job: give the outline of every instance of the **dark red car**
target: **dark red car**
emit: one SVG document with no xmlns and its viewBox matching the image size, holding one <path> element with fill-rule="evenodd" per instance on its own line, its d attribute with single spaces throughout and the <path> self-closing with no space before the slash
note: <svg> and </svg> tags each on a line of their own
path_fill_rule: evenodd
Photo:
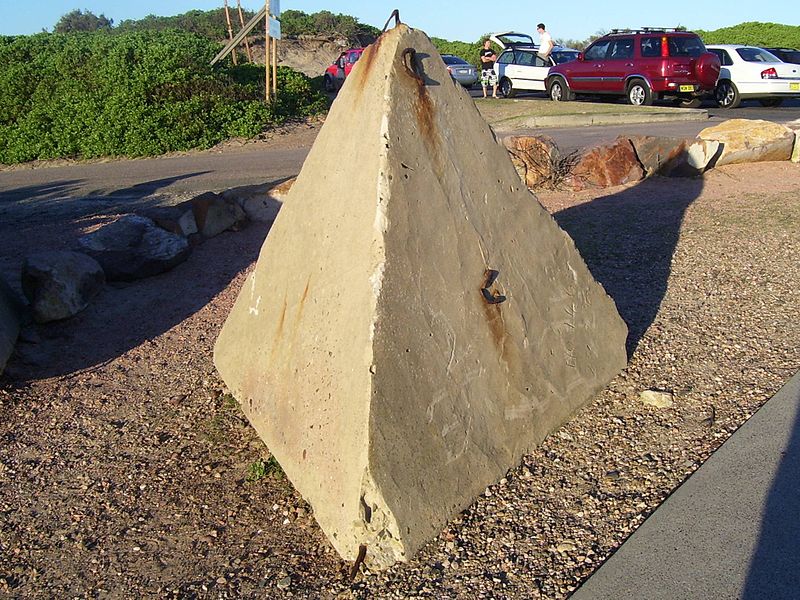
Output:
<svg viewBox="0 0 800 600">
<path fill-rule="evenodd" d="M 651 105 L 655 99 L 672 98 L 683 107 L 698 107 L 704 97 L 713 93 L 720 71 L 720 62 L 717 56 L 707 51 L 700 37 L 692 32 L 658 28 L 644 28 L 639 30 L 616 30 L 595 40 L 576 60 L 554 66 L 550 69 L 547 80 L 547 89 L 551 100 L 562 101 L 574 99 L 577 94 L 591 94 L 623 96 L 633 105 Z"/>
<path fill-rule="evenodd" d="M 332 92 L 340 89 L 343 84 L 345 79 L 350 73 L 354 65 L 360 57 L 365 48 L 353 48 L 342 52 L 338 58 L 326 69 L 324 76 L 324 86 L 326 91 Z"/>
</svg>

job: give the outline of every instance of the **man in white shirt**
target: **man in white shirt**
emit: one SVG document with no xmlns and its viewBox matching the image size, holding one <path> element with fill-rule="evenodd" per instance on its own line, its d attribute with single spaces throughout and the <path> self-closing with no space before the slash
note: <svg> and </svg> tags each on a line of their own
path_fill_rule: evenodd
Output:
<svg viewBox="0 0 800 600">
<path fill-rule="evenodd" d="M 540 36 L 540 45 L 537 53 L 541 58 L 546 59 L 550 54 L 553 48 L 554 44 L 550 35 L 546 30 L 544 23 L 539 23 L 537 26 L 537 30 Z"/>
</svg>

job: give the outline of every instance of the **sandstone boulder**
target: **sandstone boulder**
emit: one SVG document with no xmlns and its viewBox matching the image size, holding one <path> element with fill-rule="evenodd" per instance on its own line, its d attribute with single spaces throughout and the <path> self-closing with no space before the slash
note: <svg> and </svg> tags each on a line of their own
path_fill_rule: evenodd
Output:
<svg viewBox="0 0 800 600">
<path fill-rule="evenodd" d="M 180 224 L 188 229 L 194 228 L 205 238 L 211 238 L 227 230 L 236 230 L 242 227 L 247 221 L 246 214 L 237 202 L 225 198 L 221 195 L 212 192 L 208 192 L 194 198 L 190 202 L 194 224 L 189 223 L 188 218 Z"/>
<path fill-rule="evenodd" d="M 22 326 L 22 320 L 24 307 L 17 295 L 3 279 L 0 279 L 0 374 L 2 374 L 9 359 L 13 351 Z"/>
<path fill-rule="evenodd" d="M 718 125 L 704 129 L 698 135 L 698 139 L 719 141 L 721 145 L 721 151 L 713 166 L 750 162 L 790 160 L 795 138 L 794 131 L 783 125 L 769 121 L 741 119 L 730 119 Z"/>
<path fill-rule="evenodd" d="M 628 139 L 631 143 L 638 159 L 645 171 L 647 178 L 653 175 L 674 176 L 697 176 L 703 173 L 715 158 L 720 144 L 715 141 L 642 135 L 644 136 L 621 137 L 617 139 Z"/>
<path fill-rule="evenodd" d="M 583 151 L 572 169 L 571 176 L 573 190 L 579 190 L 593 188 L 603 188 L 621 185 L 638 181 L 644 177 L 645 172 L 635 153 L 632 143 L 627 138 L 620 138 L 611 144 L 591 147 Z"/>
<path fill-rule="evenodd" d="M 154 275 L 169 270 L 184 261 L 190 252 L 189 244 L 184 237 L 167 231 L 159 227 L 150 219 L 136 215 L 125 215 L 95 231 L 79 238 L 78 243 L 80 250 L 95 259 L 102 267 L 108 281 L 130 281 Z"/>
<path fill-rule="evenodd" d="M 553 181 L 558 166 L 560 155 L 558 148 L 553 139 L 548 136 L 509 136 L 502 141 L 509 152 L 514 166 L 523 181 L 529 189 L 534 189 L 549 181 Z"/>
<path fill-rule="evenodd" d="M 673 177 L 695 177 L 700 175 L 713 166 L 721 151 L 721 143 L 715 140 L 705 140 L 697 139 L 688 145 L 683 152 L 665 165 L 662 169 L 661 174 Z"/>
<path fill-rule="evenodd" d="M 245 190 L 235 190 L 225 193 L 225 197 L 237 201 L 244 211 L 250 221 L 270 223 L 274 221 L 286 196 L 294 183 L 295 178 L 291 178 L 276 185 L 269 185 L 259 186 Z"/>
<path fill-rule="evenodd" d="M 69 318 L 86 308 L 89 302 L 101 289 L 105 282 L 105 276 L 102 268 L 98 262 L 86 254 L 69 251 L 51 251 L 37 253 L 26 257 L 22 270 L 22 288 L 30 303 L 34 319 L 40 323 L 44 323 Z"/>
<path fill-rule="evenodd" d="M 364 545 L 369 566 L 380 568 L 408 558 L 463 509 L 604 386 L 625 364 L 626 327 L 612 301 L 591 275 L 572 242 L 522 184 L 505 149 L 497 143 L 470 96 L 452 81 L 433 44 L 423 32 L 399 25 L 365 50 L 340 92 L 264 244 L 257 265 L 245 283 L 217 341 L 214 362 L 234 396 L 295 487 L 313 506 L 315 517 L 339 554 L 353 561 Z"/>
</svg>

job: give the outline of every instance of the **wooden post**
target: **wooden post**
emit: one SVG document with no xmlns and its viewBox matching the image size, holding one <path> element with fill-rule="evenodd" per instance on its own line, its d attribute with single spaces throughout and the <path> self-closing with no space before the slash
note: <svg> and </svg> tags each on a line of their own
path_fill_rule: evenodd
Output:
<svg viewBox="0 0 800 600">
<path fill-rule="evenodd" d="M 241 0 L 237 0 L 237 6 L 240 23 L 241 27 L 244 29 L 245 23 L 241 6 Z M 244 41 L 249 62 L 251 63 L 253 62 L 253 58 L 251 50 L 247 36 L 245 36 Z"/>
<path fill-rule="evenodd" d="M 269 0 L 265 0 L 266 11 L 265 12 L 265 92 L 265 100 L 268 105 L 271 101 L 271 87 L 270 64 L 270 45 L 269 22 Z"/>
<path fill-rule="evenodd" d="M 228 0 L 224 0 L 224 8 L 227 24 L 229 36 L 229 40 L 233 40 L 233 34 L 231 21 L 230 17 L 228 4 Z M 231 53 L 233 64 L 236 65 L 238 64 L 235 47 Z"/>
<path fill-rule="evenodd" d="M 277 95 L 277 69 L 278 65 L 277 52 L 278 40 L 277 38 L 273 40 L 272 47 L 272 61 L 273 69 L 272 84 L 273 96 L 276 97 Z"/>
</svg>

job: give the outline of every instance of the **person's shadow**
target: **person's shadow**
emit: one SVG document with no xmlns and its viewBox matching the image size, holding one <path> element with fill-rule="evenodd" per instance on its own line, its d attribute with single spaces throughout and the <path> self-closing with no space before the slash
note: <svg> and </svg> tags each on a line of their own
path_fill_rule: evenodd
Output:
<svg viewBox="0 0 800 600">
<path fill-rule="evenodd" d="M 556 213 L 554 217 L 558 223 L 572 238 L 594 277 L 614 300 L 629 330 L 627 345 L 628 357 L 632 355 L 645 332 L 654 320 L 667 289 L 673 256 L 686 210 L 701 193 L 703 186 L 703 178 L 672 178 L 654 177 L 643 181 L 632 187 Z"/>
</svg>

